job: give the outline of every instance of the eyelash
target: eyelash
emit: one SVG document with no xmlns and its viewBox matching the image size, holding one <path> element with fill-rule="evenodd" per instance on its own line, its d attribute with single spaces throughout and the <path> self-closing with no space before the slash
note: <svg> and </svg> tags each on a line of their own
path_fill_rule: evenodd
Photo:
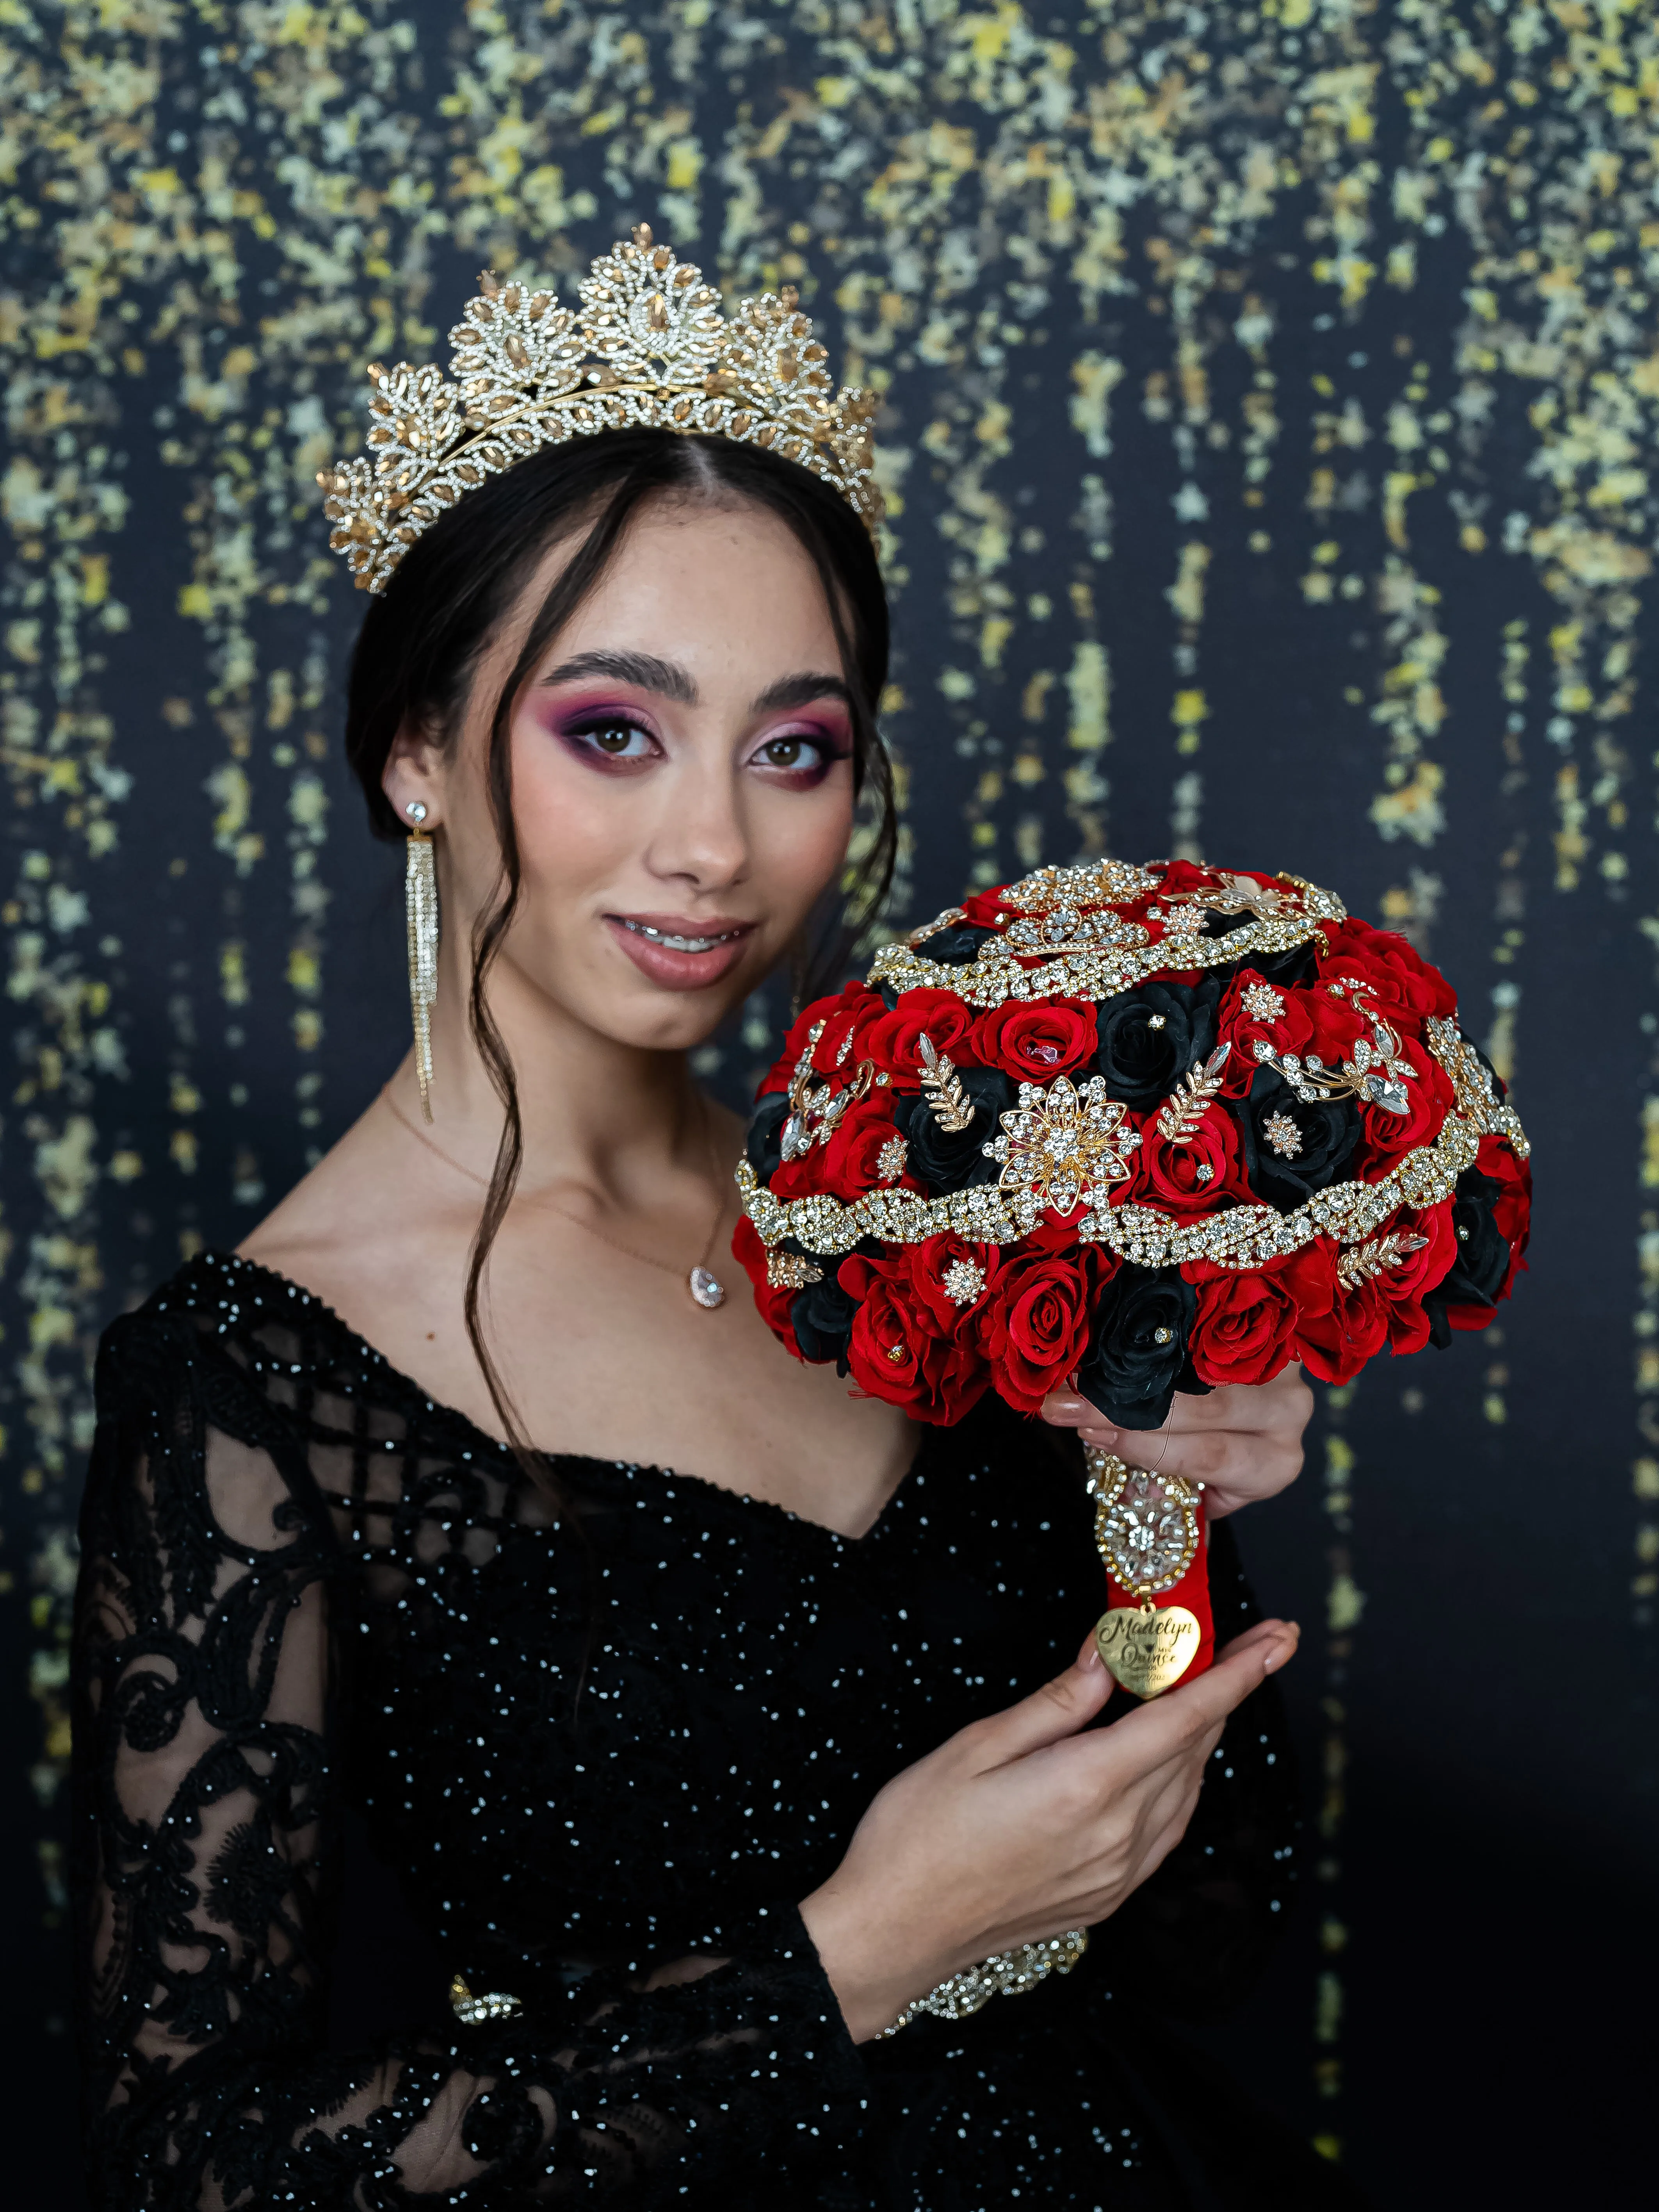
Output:
<svg viewBox="0 0 1659 2212">
<path fill-rule="evenodd" d="M 580 717 L 565 726 L 562 734 L 588 757 L 628 768 L 643 765 L 647 755 L 629 755 L 606 750 L 592 741 L 603 736 L 625 733 L 643 738 L 655 744 L 654 732 L 642 721 L 615 710 Z M 819 756 L 814 765 L 789 767 L 780 763 L 765 763 L 775 774 L 795 784 L 820 782 L 836 763 L 848 757 L 849 748 L 838 748 L 827 735 L 799 732 L 784 733 L 766 740 L 751 758 L 751 765 L 774 746 L 793 745 L 810 747 Z"/>
</svg>

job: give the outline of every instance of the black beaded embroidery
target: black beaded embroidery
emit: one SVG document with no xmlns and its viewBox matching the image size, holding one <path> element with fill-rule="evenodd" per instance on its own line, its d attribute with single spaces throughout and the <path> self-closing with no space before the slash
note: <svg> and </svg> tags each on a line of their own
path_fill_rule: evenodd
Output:
<svg viewBox="0 0 1659 2212">
<path fill-rule="evenodd" d="M 1255 1973 L 1290 1881 L 1294 1818 L 1276 1706 L 1258 1695 L 1229 1728 L 1186 1839 L 1156 1876 L 1103 1929 L 1073 1976 L 951 2027 L 924 2020 L 892 2043 L 853 2047 L 794 1905 L 831 1872 L 873 1791 L 961 1725 L 1024 1694 L 1073 1657 L 1102 1601 L 1081 1473 L 1050 1436 L 990 1406 L 957 1431 L 928 1432 L 916 1465 L 869 1536 L 856 1542 L 690 1475 L 572 1457 L 555 1461 L 581 1527 L 554 1521 L 507 1452 L 399 1375 L 314 1298 L 254 1264 L 206 1255 L 106 1334 L 97 1371 L 99 1426 L 85 1504 L 76 1673 L 78 1901 L 94 2197 L 100 2208 L 407 2207 L 437 2191 L 465 2212 L 537 2204 L 901 2207 L 928 2211 L 1186 2203 L 1178 2068 L 1147 2090 L 1148 2053 L 1114 2037 L 1123 1996 L 1147 1990 L 1174 2012 L 1228 2001 Z M 388 1960 L 347 1965 L 357 1909 L 340 1899 L 354 1823 L 442 1972 L 521 1998 L 520 2014 L 469 2029 L 430 2005 L 344 2049 L 333 2031 L 343 1995 L 374 1998 Z M 1224 1523 L 1211 1555 L 1218 1634 L 1253 1616 Z M 699 1952 L 728 1961 L 696 1981 L 647 1992 L 653 1966 Z"/>
</svg>

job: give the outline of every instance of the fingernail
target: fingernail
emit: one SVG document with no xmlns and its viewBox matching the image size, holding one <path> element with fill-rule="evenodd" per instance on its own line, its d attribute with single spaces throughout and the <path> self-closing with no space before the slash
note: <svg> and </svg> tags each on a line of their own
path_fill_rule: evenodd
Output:
<svg viewBox="0 0 1659 2212">
<path fill-rule="evenodd" d="M 1076 1397 L 1062 1395 L 1053 1401 L 1052 1410 L 1054 1414 L 1060 1416 L 1079 1416 L 1085 1410 L 1083 1401 Z"/>
<path fill-rule="evenodd" d="M 1282 1665 L 1295 1653 L 1296 1645 L 1292 1643 L 1288 1644 L 1276 1644 L 1264 1663 L 1264 1674 L 1270 1674 Z"/>
<path fill-rule="evenodd" d="M 1103 1664 L 1097 1647 L 1092 1638 L 1079 1662 L 1080 1671 L 1087 1674 L 1099 1669 Z"/>
</svg>

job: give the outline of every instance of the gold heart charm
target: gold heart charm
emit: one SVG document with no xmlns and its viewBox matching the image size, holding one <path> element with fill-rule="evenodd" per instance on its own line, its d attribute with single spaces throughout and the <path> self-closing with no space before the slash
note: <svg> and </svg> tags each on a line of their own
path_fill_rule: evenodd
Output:
<svg viewBox="0 0 1659 2212">
<path fill-rule="evenodd" d="M 1104 1664 L 1124 1688 L 1142 1699 L 1151 1699 L 1177 1682 L 1197 1654 L 1200 1638 L 1200 1623 L 1193 1613 L 1180 1606 L 1156 1608 L 1113 1608 L 1102 1616 L 1095 1632 L 1097 1648 Z"/>
</svg>

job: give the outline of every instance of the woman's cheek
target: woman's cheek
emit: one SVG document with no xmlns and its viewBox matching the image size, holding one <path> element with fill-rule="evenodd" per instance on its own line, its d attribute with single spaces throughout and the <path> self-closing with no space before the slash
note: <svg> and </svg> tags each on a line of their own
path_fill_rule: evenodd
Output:
<svg viewBox="0 0 1659 2212">
<path fill-rule="evenodd" d="M 538 730 L 534 744 L 514 750 L 513 811 L 525 875 L 556 877 L 571 885 L 609 872 L 640 844 L 641 826 L 640 781 L 629 775 L 596 772 Z"/>
<path fill-rule="evenodd" d="M 819 787 L 805 791 L 763 790 L 751 812 L 754 872 L 766 882 L 769 904 L 778 910 L 793 907 L 802 919 L 837 877 L 851 836 L 854 813 L 849 767 L 839 762 Z"/>
</svg>

